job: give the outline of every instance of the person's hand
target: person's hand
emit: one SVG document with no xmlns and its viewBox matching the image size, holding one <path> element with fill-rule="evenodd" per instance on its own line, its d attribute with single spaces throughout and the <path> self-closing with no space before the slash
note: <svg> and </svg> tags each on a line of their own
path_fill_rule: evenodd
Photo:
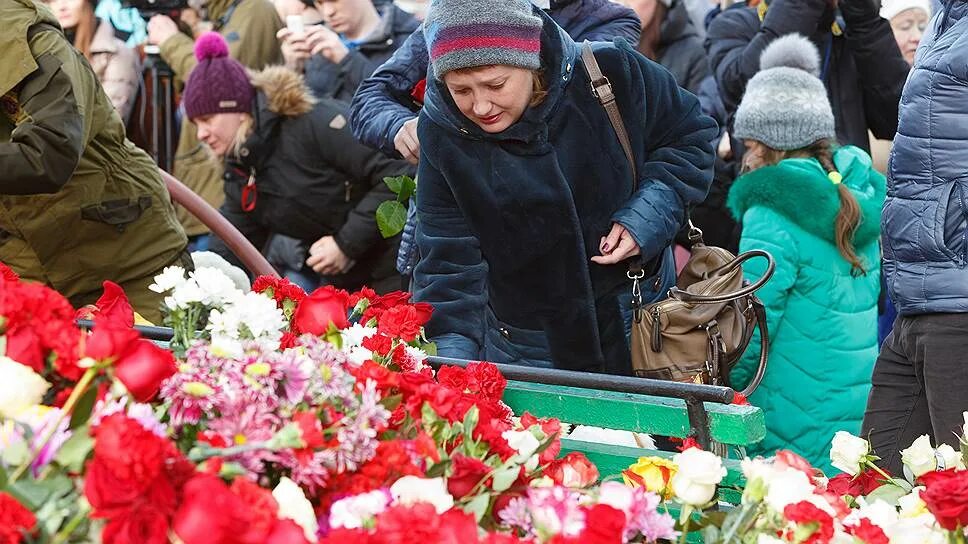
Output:
<svg viewBox="0 0 968 544">
<path fill-rule="evenodd" d="M 323 25 L 315 25 L 307 28 L 305 38 L 308 45 L 309 45 L 311 54 L 319 54 L 334 64 L 340 63 L 349 53 L 349 49 L 341 40 L 338 34 Z"/>
<path fill-rule="evenodd" d="M 288 28 L 284 27 L 277 32 L 276 37 L 281 41 L 281 49 L 287 66 L 301 72 L 302 63 L 311 56 L 311 50 L 306 41 L 306 36 L 304 32 L 294 32 Z"/>
<path fill-rule="evenodd" d="M 326 276 L 341 274 L 349 270 L 356 263 L 345 255 L 336 243 L 334 237 L 330 236 L 324 236 L 312 245 L 309 250 L 310 257 L 307 259 L 306 264 L 319 274 Z"/>
<path fill-rule="evenodd" d="M 618 263 L 633 256 L 639 255 L 641 251 L 639 247 L 633 238 L 624 226 L 614 223 L 609 234 L 601 239 L 600 246 L 601 256 L 592 257 L 592 261 L 601 265 L 608 265 Z"/>
<path fill-rule="evenodd" d="M 394 146 L 404 159 L 414 165 L 418 164 L 420 152 L 420 146 L 417 134 L 418 118 L 415 117 L 405 122 L 401 128 L 394 137 Z"/>
<path fill-rule="evenodd" d="M 147 24 L 148 42 L 154 45 L 161 45 L 170 38 L 179 32 L 177 24 L 169 16 L 158 14 L 153 16 Z"/>
</svg>

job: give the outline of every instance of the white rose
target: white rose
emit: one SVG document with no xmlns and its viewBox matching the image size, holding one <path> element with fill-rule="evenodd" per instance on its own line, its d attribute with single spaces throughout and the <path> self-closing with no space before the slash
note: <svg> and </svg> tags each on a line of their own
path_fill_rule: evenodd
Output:
<svg viewBox="0 0 968 544">
<path fill-rule="evenodd" d="M 917 478 L 926 473 L 935 470 L 937 466 L 937 461 L 934 448 L 932 446 L 928 435 L 922 435 L 914 441 L 910 447 L 901 451 L 901 456 L 903 464 L 910 470 L 913 479 Z"/>
<path fill-rule="evenodd" d="M 502 437 L 508 442 L 509 446 L 517 452 L 519 461 L 524 461 L 530 458 L 537 450 L 540 446 L 540 443 L 534 435 L 528 430 L 520 431 L 509 430 L 502 433 Z"/>
<path fill-rule="evenodd" d="M 702 506 L 710 502 L 715 494 L 716 487 L 727 474 L 720 457 L 712 453 L 695 448 L 690 448 L 672 458 L 677 467 L 678 471 L 671 481 L 672 491 L 683 503 L 695 506 Z"/>
<path fill-rule="evenodd" d="M 917 486 L 909 494 L 899 498 L 898 500 L 899 514 L 901 518 L 914 518 L 929 513 L 926 504 L 920 497 L 920 492 L 925 489 L 923 486 Z"/>
<path fill-rule="evenodd" d="M 963 412 L 963 417 L 965 422 L 963 426 L 963 432 L 962 437 L 963 441 L 968 442 L 968 411 Z"/>
<path fill-rule="evenodd" d="M 963 470 L 966 468 L 960 452 L 956 452 L 953 447 L 947 444 L 941 444 L 936 451 L 936 460 L 938 464 L 937 470 L 945 470 L 954 469 Z"/>
<path fill-rule="evenodd" d="M 870 453 L 870 446 L 867 441 L 844 431 L 838 431 L 833 438 L 830 456 L 831 464 L 840 470 L 855 477 L 861 470 L 860 465 Z"/>
<path fill-rule="evenodd" d="M 331 529 L 340 528 L 355 529 L 362 528 L 366 521 L 385 511 L 390 501 L 390 497 L 385 490 L 378 490 L 345 498 L 335 502 L 330 509 L 329 521 Z"/>
<path fill-rule="evenodd" d="M 775 512 L 782 512 L 786 506 L 803 501 L 808 501 L 814 494 L 815 487 L 805 473 L 795 469 L 787 468 L 783 470 L 775 470 L 766 482 L 768 487 L 764 500 Z"/>
<path fill-rule="evenodd" d="M 945 544 L 949 541 L 945 533 L 937 524 L 933 514 L 928 513 L 912 518 L 901 518 L 895 523 L 883 529 L 891 544 Z"/>
<path fill-rule="evenodd" d="M 454 499 L 448 492 L 444 478 L 425 479 L 414 476 L 406 476 L 396 481 L 390 488 L 390 492 L 395 504 L 410 505 L 417 503 L 428 503 L 434 506 L 437 513 L 441 514 L 452 508 L 454 504 Z"/>
<path fill-rule="evenodd" d="M 29 408 L 41 403 L 51 385 L 29 367 L 4 356 L 0 356 L 0 417 L 11 418 Z"/>
<path fill-rule="evenodd" d="M 283 519 L 290 519 L 302 528 L 306 537 L 309 542 L 317 542 L 316 535 L 318 528 L 318 522 L 312 505 L 306 497 L 302 489 L 295 482 L 284 476 L 272 492 L 278 504 L 278 518 Z"/>
</svg>

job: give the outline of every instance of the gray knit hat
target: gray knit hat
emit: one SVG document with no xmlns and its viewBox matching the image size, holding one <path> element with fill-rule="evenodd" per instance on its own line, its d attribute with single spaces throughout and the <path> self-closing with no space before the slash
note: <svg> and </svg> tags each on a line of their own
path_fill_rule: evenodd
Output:
<svg viewBox="0 0 968 544">
<path fill-rule="evenodd" d="M 804 148 L 822 139 L 832 139 L 836 137 L 834 117 L 824 84 L 820 80 L 820 57 L 816 46 L 808 39 L 798 34 L 790 34 L 777 39 L 766 48 L 760 58 L 760 71 L 748 82 L 745 93 L 736 112 L 733 135 L 738 138 L 756 140 L 776 150 L 794 150 Z"/>
<path fill-rule="evenodd" d="M 527 0 L 432 0 L 424 24 L 424 33 L 435 77 L 440 78 L 449 71 L 466 68 L 490 65 L 507 65 L 536 70 L 540 68 L 540 42 L 543 20 L 532 12 L 532 4 Z"/>
</svg>

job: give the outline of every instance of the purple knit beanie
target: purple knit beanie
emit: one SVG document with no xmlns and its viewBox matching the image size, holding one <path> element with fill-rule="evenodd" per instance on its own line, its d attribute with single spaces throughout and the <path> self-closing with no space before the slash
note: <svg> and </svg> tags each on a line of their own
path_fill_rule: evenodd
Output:
<svg viewBox="0 0 968 544">
<path fill-rule="evenodd" d="M 199 37 L 195 45 L 195 53 L 198 63 L 190 74 L 182 96 L 182 103 L 189 120 L 203 116 L 220 113 L 247 113 L 251 112 L 255 91 L 242 64 L 229 57 L 228 45 L 218 32 L 206 32 Z"/>
</svg>

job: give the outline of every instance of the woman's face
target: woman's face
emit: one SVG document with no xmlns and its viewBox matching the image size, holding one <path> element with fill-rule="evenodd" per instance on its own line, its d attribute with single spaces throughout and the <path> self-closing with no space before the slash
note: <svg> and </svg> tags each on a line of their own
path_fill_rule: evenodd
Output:
<svg viewBox="0 0 968 544">
<path fill-rule="evenodd" d="M 531 70 L 503 65 L 493 65 L 485 67 L 449 72 L 444 75 L 443 80 L 461 113 L 487 133 L 500 133 L 520 119 L 531 100 L 534 92 L 533 76 Z"/>
<path fill-rule="evenodd" d="M 913 64 L 917 48 L 920 42 L 928 23 L 928 14 L 919 8 L 912 8 L 899 13 L 890 20 L 890 24 L 895 38 L 903 57 L 909 64 Z"/>
<path fill-rule="evenodd" d="M 198 117 L 192 120 L 196 125 L 198 139 L 208 145 L 217 156 L 224 157 L 234 142 L 245 114 L 239 113 L 218 113 Z"/>
<path fill-rule="evenodd" d="M 63 29 L 73 29 L 78 25 L 86 11 L 90 11 L 90 6 L 87 0 L 51 0 L 48 4 Z"/>
<path fill-rule="evenodd" d="M 760 142 L 755 140 L 744 140 L 744 145 L 746 150 L 742 160 L 742 172 L 750 172 L 758 169 L 766 165 L 765 154 L 768 148 Z"/>
</svg>

